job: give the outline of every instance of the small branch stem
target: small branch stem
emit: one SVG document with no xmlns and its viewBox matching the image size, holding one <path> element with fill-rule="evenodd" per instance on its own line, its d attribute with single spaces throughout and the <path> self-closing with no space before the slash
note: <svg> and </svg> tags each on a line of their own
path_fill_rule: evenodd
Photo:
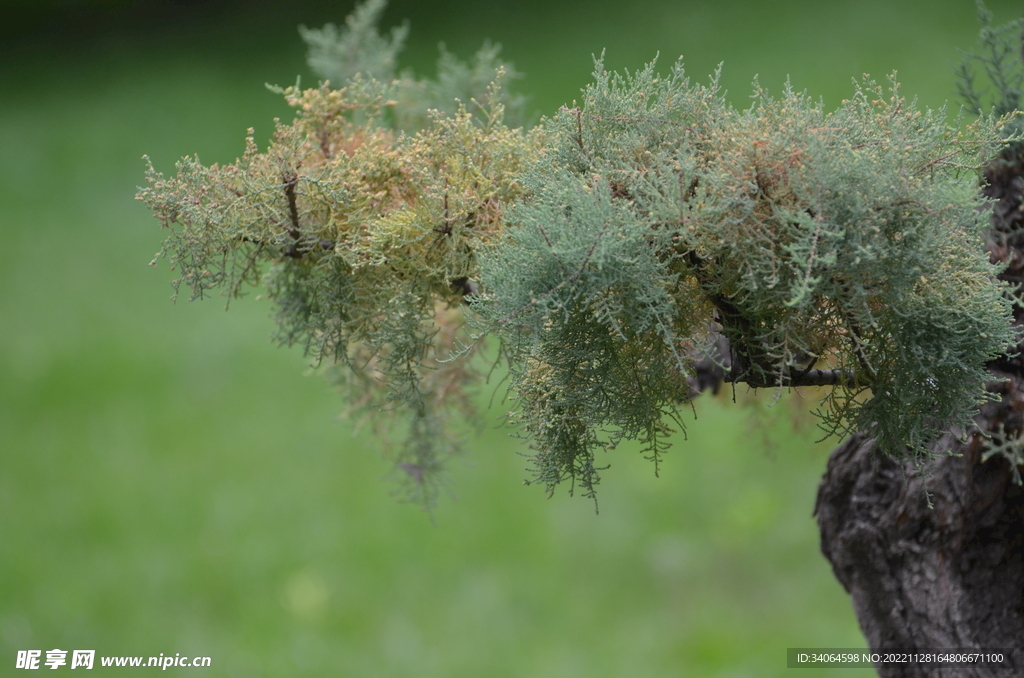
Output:
<svg viewBox="0 0 1024 678">
<path fill-rule="evenodd" d="M 724 381 L 728 383 L 745 383 L 754 388 L 785 387 L 814 386 L 833 386 L 842 384 L 851 385 L 863 385 L 858 382 L 853 372 L 849 370 L 811 369 L 806 370 L 791 367 L 785 369 L 782 374 L 766 375 L 766 377 L 775 376 L 771 381 L 767 378 L 761 379 L 749 372 L 742 374 L 735 374 L 730 370 L 725 373 Z"/>
<path fill-rule="evenodd" d="M 296 195 L 296 187 L 298 180 L 297 173 L 290 172 L 285 174 L 282 178 L 289 211 L 290 225 L 285 227 L 287 232 L 293 240 L 292 246 L 287 250 L 286 255 L 293 258 L 298 258 L 303 255 L 299 250 L 299 242 L 301 235 Z"/>
</svg>

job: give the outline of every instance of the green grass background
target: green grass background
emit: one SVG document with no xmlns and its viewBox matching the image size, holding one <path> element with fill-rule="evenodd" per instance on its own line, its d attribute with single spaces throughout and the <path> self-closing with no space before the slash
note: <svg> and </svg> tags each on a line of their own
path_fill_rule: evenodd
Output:
<svg viewBox="0 0 1024 678">
<path fill-rule="evenodd" d="M 124 0 L 101 3 L 49 2 L 35 7 L 19 32 L 9 24 L 0 53 L 0 551 L 0 675 L 12 675 L 17 649 L 95 649 L 98 655 L 210 655 L 212 668 L 168 670 L 207 676 L 442 676 L 446 677 L 783 676 L 789 646 L 862 647 L 851 605 L 820 553 L 812 511 L 816 485 L 834 441 L 817 444 L 813 424 L 793 429 L 788 407 L 736 406 L 724 399 L 700 401 L 686 441 L 678 439 L 659 477 L 629 448 L 610 455 L 598 516 L 588 501 L 521 485 L 525 463 L 507 430 L 487 430 L 452 474 L 452 493 L 430 517 L 393 497 L 376 444 L 337 420 L 340 403 L 297 352 L 273 347 L 266 302 L 170 304 L 167 266 L 147 267 L 163 236 L 134 196 L 147 152 L 164 172 L 182 155 L 197 152 L 204 162 L 228 162 L 241 152 L 247 126 L 263 141 L 288 109 L 263 83 L 291 84 L 299 73 L 312 84 L 294 26 L 343 20 L 348 4 L 257 2 L 153 10 L 154 3 Z M 592 54 L 606 48 L 609 68 L 637 68 L 660 51 L 664 64 L 683 53 L 693 76 L 702 79 L 721 61 L 731 100 L 743 106 L 753 75 L 777 92 L 787 76 L 832 107 L 851 92 L 851 77 L 897 70 L 906 93 L 935 108 L 954 95 L 951 65 L 976 36 L 973 5 L 965 0 L 816 2 L 455 2 L 397 3 L 388 10 L 388 24 L 411 18 L 412 36 L 402 64 L 430 73 L 438 41 L 466 56 L 487 36 L 503 43 L 541 114 L 571 100 L 587 81 Z M 1005 21 L 1021 10 L 1014 2 L 992 2 L 998 18 Z M 148 670 L 95 668 L 97 676 Z M 833 675 L 873 675 L 869 670 L 844 670 Z M 8 2 L 8 17 L 26 6 Z"/>
</svg>

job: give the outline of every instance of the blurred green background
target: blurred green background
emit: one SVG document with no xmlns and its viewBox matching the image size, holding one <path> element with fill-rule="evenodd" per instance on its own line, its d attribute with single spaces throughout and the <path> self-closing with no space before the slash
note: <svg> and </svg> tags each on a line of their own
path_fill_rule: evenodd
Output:
<svg viewBox="0 0 1024 678">
<path fill-rule="evenodd" d="M 629 448 L 614 453 L 600 493 L 601 514 L 586 500 L 521 485 L 526 463 L 507 430 L 486 430 L 451 476 L 452 495 L 430 516 L 395 498 L 376 444 L 336 418 L 341 404 L 321 379 L 309 376 L 301 353 L 273 347 L 267 304 L 249 296 L 225 313 L 222 301 L 170 304 L 167 266 L 147 267 L 163 236 L 143 206 L 133 201 L 147 152 L 165 173 L 182 154 L 198 153 L 205 163 L 234 160 L 250 125 L 262 141 L 288 109 L 263 83 L 312 82 L 295 27 L 342 21 L 351 4 L 306 0 L 237 2 L 23 1 L 0 4 L 0 9 L 0 361 L 0 675 L 11 675 L 17 649 L 95 649 L 98 655 L 209 655 L 214 663 L 203 676 L 552 676 L 783 676 L 787 646 L 863 647 L 850 603 L 820 553 L 811 508 L 832 441 L 814 444 L 819 432 L 785 402 L 772 408 L 769 397 L 744 407 L 711 398 L 697 403 L 697 419 L 665 460 L 661 477 Z M 951 65 L 976 37 L 975 9 L 969 0 L 820 2 L 487 1 L 406 2 L 391 5 L 384 25 L 410 19 L 413 32 L 402 65 L 431 74 L 438 41 L 466 57 L 488 36 L 503 44 L 539 114 L 572 100 L 587 82 L 592 54 L 606 48 L 608 68 L 637 68 L 660 51 L 665 65 L 682 53 L 694 78 L 704 79 L 720 61 L 732 102 L 744 105 L 753 75 L 777 92 L 787 76 L 832 107 L 851 93 L 851 78 L 868 71 L 880 79 L 897 68 L 904 92 L 935 108 L 954 96 Z M 1000 22 L 1022 9 L 1014 2 L 990 2 Z M 843 676 L 873 675 L 867 670 L 835 671 Z M 95 668 L 101 676 L 132 670 Z"/>
</svg>

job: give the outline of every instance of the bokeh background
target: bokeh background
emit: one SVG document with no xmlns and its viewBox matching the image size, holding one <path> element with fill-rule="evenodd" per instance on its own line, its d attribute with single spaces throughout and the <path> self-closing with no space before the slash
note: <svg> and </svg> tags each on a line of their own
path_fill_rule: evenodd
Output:
<svg viewBox="0 0 1024 678">
<path fill-rule="evenodd" d="M 17 649 L 95 649 L 98 655 L 209 655 L 212 668 L 168 670 L 229 678 L 287 676 L 447 677 L 784 676 L 787 646 L 864 647 L 849 601 L 821 555 L 811 507 L 833 441 L 822 442 L 799 399 L 706 398 L 655 479 L 652 467 L 630 449 L 615 451 L 600 494 L 600 516 L 589 501 L 521 485 L 526 463 L 507 429 L 487 429 L 451 473 L 451 493 L 430 516 L 395 498 L 377 444 L 337 419 L 340 401 L 295 352 L 272 346 L 268 305 L 250 296 L 225 311 L 221 300 L 171 305 L 168 267 L 147 267 L 164 236 L 133 194 L 143 180 L 144 152 L 166 173 L 180 156 L 197 152 L 204 162 L 228 162 L 241 153 L 247 126 L 263 141 L 289 110 L 263 83 L 313 82 L 295 26 L 341 22 L 352 4 L 312 0 L 209 2 L 29 0 L 0 3 L 0 364 L 0 675 L 13 674 Z M 787 79 L 833 107 L 852 92 L 851 77 L 897 71 L 905 93 L 931 108 L 956 99 L 951 66 L 978 33 L 970 0 L 690 1 L 394 0 L 383 23 L 412 22 L 402 66 L 432 74 L 438 41 L 467 57 L 489 36 L 527 77 L 520 83 L 539 115 L 572 100 L 587 82 L 593 53 L 606 49 L 608 68 L 638 68 L 660 51 L 664 65 L 684 54 L 691 76 L 702 80 L 722 61 L 730 100 L 744 106 L 753 76 L 777 92 Z M 991 0 L 1000 22 L 1017 16 L 1020 3 Z M 843 670 L 841 676 L 874 675 L 870 670 Z M 99 676 L 133 671 L 95 668 Z"/>
</svg>

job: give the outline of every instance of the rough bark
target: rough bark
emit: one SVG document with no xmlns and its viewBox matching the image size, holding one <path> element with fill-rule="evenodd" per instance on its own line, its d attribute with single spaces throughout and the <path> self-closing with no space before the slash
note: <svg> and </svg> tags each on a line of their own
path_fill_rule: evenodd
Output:
<svg viewBox="0 0 1024 678">
<path fill-rule="evenodd" d="M 822 551 L 850 596 L 863 632 L 872 650 L 994 649 L 1010 648 L 1015 650 L 1007 666 L 963 666 L 947 668 L 909 664 L 876 665 L 882 678 L 952 677 L 963 678 L 1024 677 L 1024 492 L 1008 456 L 985 454 L 991 444 L 979 431 L 1000 436 L 1024 436 L 1024 346 L 1019 346 L 1017 355 L 1006 356 L 992 363 L 990 389 L 1001 395 L 1001 401 L 985 404 L 976 420 L 977 429 L 962 443 L 948 433 L 934 447 L 941 455 L 922 469 L 875 454 L 874 443 L 863 434 L 853 436 L 833 451 L 818 494 L 815 512 L 820 526 Z M 1024 275 L 1024 148 L 1017 145 L 1009 148 L 988 168 L 986 194 L 996 200 L 989 250 L 993 259 L 1007 264 L 1001 278 L 1020 285 Z M 1024 325 L 1024 308 L 1015 308 L 1017 325 Z"/>
<path fill-rule="evenodd" d="M 1024 676 L 1024 509 L 1024 490 L 1014 483 L 1009 460 L 998 454 L 983 462 L 984 438 L 977 433 L 964 445 L 947 436 L 939 443 L 951 452 L 922 469 L 875 454 L 873 441 L 861 435 L 853 436 L 833 452 L 819 491 L 816 512 L 822 536 L 822 548 L 840 582 L 849 592 L 864 635 L 873 651 L 1018 648 L 1005 668 L 986 666 L 939 668 L 908 664 L 878 665 L 879 674 L 885 678 L 929 676 L 976 678 Z M 1023 383 L 1013 379 L 1009 401 L 1018 409 L 1024 402 Z M 1010 404 L 1006 401 L 989 407 L 988 417 L 1000 417 Z"/>
</svg>

